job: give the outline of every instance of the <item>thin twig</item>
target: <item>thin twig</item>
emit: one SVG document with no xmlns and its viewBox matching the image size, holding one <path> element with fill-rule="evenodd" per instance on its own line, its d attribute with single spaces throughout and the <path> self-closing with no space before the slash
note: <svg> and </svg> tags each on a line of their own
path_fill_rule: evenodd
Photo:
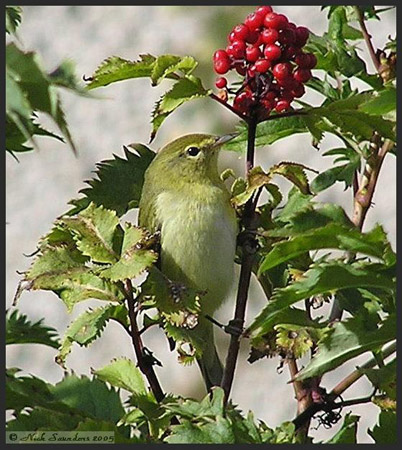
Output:
<svg viewBox="0 0 402 450">
<path fill-rule="evenodd" d="M 222 105 L 228 109 L 233 113 L 239 117 L 247 123 L 249 122 L 249 118 L 245 115 L 238 111 L 231 105 L 222 99 L 220 97 L 213 93 L 211 93 L 210 96 L 212 99 L 218 102 Z"/>
<path fill-rule="evenodd" d="M 359 6 L 354 6 L 362 32 L 363 36 L 364 39 L 368 48 L 369 54 L 378 73 L 381 65 L 371 40 L 371 36 L 368 32 L 365 22 L 364 15 Z"/>
<path fill-rule="evenodd" d="M 248 293 L 255 255 L 255 244 L 249 239 L 245 239 L 242 246 L 242 254 L 241 267 L 236 302 L 235 315 L 232 323 L 240 328 L 244 326 L 245 315 Z M 240 345 L 240 336 L 232 334 L 227 355 L 225 367 L 221 385 L 225 393 L 225 401 L 228 401 L 233 381 Z M 248 141 L 246 161 L 246 176 L 254 165 L 255 136 L 256 136 L 257 121 L 254 116 L 248 123 Z M 255 206 L 251 198 L 246 204 L 244 209 L 243 220 L 245 229 L 250 236 L 257 229 L 257 218 L 255 212 Z"/>
<path fill-rule="evenodd" d="M 153 368 L 152 361 L 146 361 L 144 353 L 144 348 L 137 324 L 137 313 L 135 309 L 135 300 L 133 296 L 133 288 L 130 280 L 126 280 L 125 285 L 125 296 L 128 304 L 128 308 L 131 330 L 131 336 L 133 345 L 137 360 L 138 367 L 148 380 L 150 388 L 154 395 L 156 400 L 160 402 L 164 399 L 165 395 L 160 385 Z"/>
</svg>

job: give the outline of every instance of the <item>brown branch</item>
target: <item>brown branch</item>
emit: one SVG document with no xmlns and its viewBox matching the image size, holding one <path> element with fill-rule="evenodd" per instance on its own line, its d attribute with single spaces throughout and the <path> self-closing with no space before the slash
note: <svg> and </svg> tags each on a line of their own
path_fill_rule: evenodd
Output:
<svg viewBox="0 0 402 450">
<path fill-rule="evenodd" d="M 329 405 L 334 404 L 333 401 L 364 375 L 362 369 L 366 369 L 374 367 L 378 364 L 377 359 L 373 357 L 357 369 L 352 372 L 333 388 L 330 393 L 326 397 L 326 402 L 314 403 L 296 417 L 293 421 L 297 429 L 303 426 L 307 422 L 309 422 L 316 413 L 321 410 L 325 410 L 329 408 Z M 396 350 L 396 342 L 393 342 L 382 351 L 382 355 L 384 359 L 393 354 Z M 349 403 L 345 402 L 340 406 L 349 406 L 353 404 L 350 400 Z"/>
<path fill-rule="evenodd" d="M 363 37 L 365 41 L 368 48 L 369 54 L 378 73 L 381 65 L 371 40 L 371 35 L 369 34 L 365 23 L 364 14 L 361 10 L 359 6 L 354 6 L 358 19 L 358 21 L 362 31 Z"/>
<path fill-rule="evenodd" d="M 137 313 L 135 309 L 135 300 L 133 296 L 133 288 L 130 280 L 126 280 L 125 285 L 125 296 L 128 304 L 128 308 L 131 330 L 131 336 L 134 349 L 136 356 L 138 366 L 149 382 L 150 388 L 158 402 L 160 402 L 164 399 L 165 395 L 161 387 L 154 371 L 152 361 L 148 361 L 145 357 L 143 343 L 138 329 L 137 318 Z"/>
<path fill-rule="evenodd" d="M 255 213 L 255 206 L 253 199 L 249 199 L 244 208 L 243 221 L 244 227 L 247 233 L 250 237 L 244 240 L 242 247 L 242 251 L 241 268 L 238 287 L 234 319 L 232 320 L 232 324 L 242 329 L 244 325 L 246 307 L 251 276 L 255 257 L 256 249 L 253 236 L 257 228 L 257 221 L 258 217 Z M 228 401 L 233 381 L 240 345 L 240 336 L 232 334 L 228 350 L 221 386 L 225 393 L 225 401 Z M 250 171 L 254 164 L 255 141 L 257 124 L 257 121 L 254 116 L 248 123 L 248 141 L 246 161 L 246 175 Z"/>
</svg>

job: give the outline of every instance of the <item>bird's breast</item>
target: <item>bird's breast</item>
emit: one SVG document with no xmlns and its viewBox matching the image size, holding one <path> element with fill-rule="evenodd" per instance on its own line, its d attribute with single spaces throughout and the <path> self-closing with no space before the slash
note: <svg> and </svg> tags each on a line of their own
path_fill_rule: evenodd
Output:
<svg viewBox="0 0 402 450">
<path fill-rule="evenodd" d="M 209 305 L 207 309 L 212 312 L 224 299 L 232 285 L 237 228 L 235 213 L 229 203 L 228 193 L 217 187 L 212 187 L 204 192 L 195 199 L 191 192 L 187 195 L 179 195 L 167 192 L 162 193 L 157 197 L 156 208 L 158 221 L 161 225 L 161 260 L 162 270 L 172 281 L 181 282 L 189 286 L 202 290 L 206 290 L 208 294 L 205 298 Z"/>
</svg>

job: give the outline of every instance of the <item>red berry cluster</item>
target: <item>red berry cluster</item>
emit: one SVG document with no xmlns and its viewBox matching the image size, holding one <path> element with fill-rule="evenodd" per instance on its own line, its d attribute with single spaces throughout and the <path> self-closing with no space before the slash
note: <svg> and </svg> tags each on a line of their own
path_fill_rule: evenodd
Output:
<svg viewBox="0 0 402 450">
<path fill-rule="evenodd" d="M 254 12 L 248 15 L 243 23 L 235 26 L 229 35 L 229 45 L 224 49 L 220 49 L 215 52 L 213 58 L 215 72 L 222 75 L 233 69 L 246 79 L 240 88 L 236 90 L 230 89 L 226 78 L 221 76 L 216 81 L 216 87 L 220 89 L 226 89 L 228 94 L 234 94 L 233 107 L 239 112 L 245 114 L 255 114 L 259 120 L 266 118 L 272 111 L 285 112 L 291 108 L 291 102 L 296 98 L 302 97 L 305 92 L 304 85 L 312 76 L 311 71 L 316 65 L 317 61 L 315 55 L 311 53 L 305 53 L 302 49 L 308 40 L 309 32 L 307 28 L 290 23 L 286 15 L 275 13 L 271 6 L 260 6 Z"/>
</svg>

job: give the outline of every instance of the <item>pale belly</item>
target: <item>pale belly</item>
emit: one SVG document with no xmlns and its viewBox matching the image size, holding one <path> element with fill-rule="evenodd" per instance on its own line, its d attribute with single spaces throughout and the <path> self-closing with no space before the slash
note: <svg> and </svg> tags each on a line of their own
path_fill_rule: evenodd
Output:
<svg viewBox="0 0 402 450">
<path fill-rule="evenodd" d="M 168 193 L 162 193 L 158 198 L 157 205 L 158 217 L 161 224 L 161 263 L 163 273 L 173 281 L 180 282 L 194 288 L 207 291 L 207 295 L 203 299 L 203 308 L 205 312 L 212 312 L 221 305 L 233 283 L 237 227 L 234 212 L 226 203 L 206 200 L 195 202 L 186 197 L 179 200 Z"/>
</svg>

